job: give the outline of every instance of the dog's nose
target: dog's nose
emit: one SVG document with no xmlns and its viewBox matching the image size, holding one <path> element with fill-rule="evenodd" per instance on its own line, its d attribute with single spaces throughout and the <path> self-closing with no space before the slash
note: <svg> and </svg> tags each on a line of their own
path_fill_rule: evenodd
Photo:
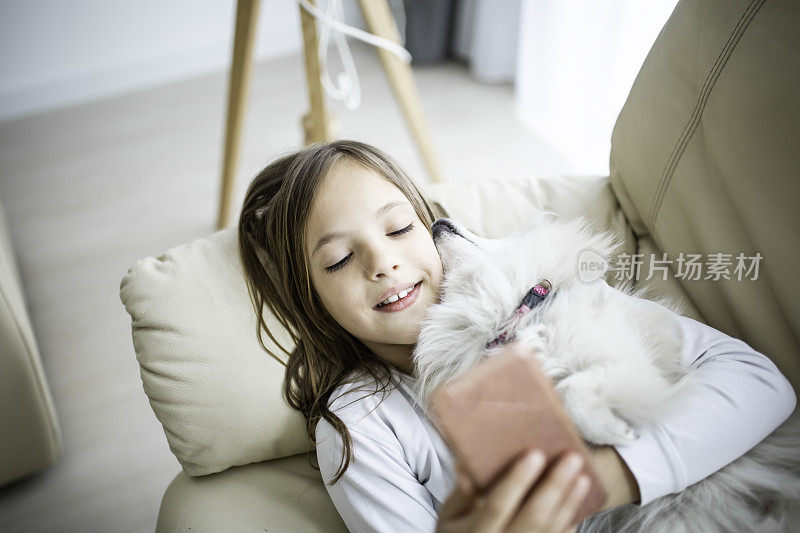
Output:
<svg viewBox="0 0 800 533">
<path fill-rule="evenodd" d="M 458 232 L 452 222 L 446 218 L 440 218 L 433 223 L 431 227 L 432 234 L 434 239 L 437 239 L 440 234 L 444 232 L 448 232 L 458 234 Z"/>
</svg>

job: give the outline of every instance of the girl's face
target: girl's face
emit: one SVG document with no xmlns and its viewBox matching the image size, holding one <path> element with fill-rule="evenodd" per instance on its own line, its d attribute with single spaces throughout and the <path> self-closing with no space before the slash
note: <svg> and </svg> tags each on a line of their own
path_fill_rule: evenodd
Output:
<svg viewBox="0 0 800 533">
<path fill-rule="evenodd" d="M 306 229 L 307 254 L 312 283 L 326 309 L 339 324 L 361 341 L 377 355 L 394 363 L 392 345 L 412 345 L 416 343 L 427 308 L 438 300 L 438 289 L 443 275 L 442 264 L 429 230 L 421 221 L 405 195 L 394 185 L 379 174 L 358 165 L 342 162 L 334 167 L 324 179 L 313 203 Z M 402 308 L 389 313 L 376 307 L 387 297 L 399 292 L 394 288 L 418 285 L 406 297 L 390 305 L 387 309 Z"/>
</svg>

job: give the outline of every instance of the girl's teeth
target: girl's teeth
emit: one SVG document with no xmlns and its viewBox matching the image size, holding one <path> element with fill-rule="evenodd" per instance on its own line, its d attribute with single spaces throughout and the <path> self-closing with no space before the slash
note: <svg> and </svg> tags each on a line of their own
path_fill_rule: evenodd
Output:
<svg viewBox="0 0 800 533">
<path fill-rule="evenodd" d="M 393 295 L 387 299 L 381 302 L 381 306 L 386 304 L 395 302 L 399 299 L 403 298 L 409 294 L 413 290 L 413 286 L 397 294 Z"/>
</svg>

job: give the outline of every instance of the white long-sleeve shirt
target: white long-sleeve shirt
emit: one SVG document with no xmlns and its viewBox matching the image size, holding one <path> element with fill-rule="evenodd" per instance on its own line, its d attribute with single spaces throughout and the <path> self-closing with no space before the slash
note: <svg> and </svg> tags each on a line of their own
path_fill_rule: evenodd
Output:
<svg viewBox="0 0 800 533">
<path fill-rule="evenodd" d="M 797 400 L 791 385 L 768 358 L 741 341 L 690 318 L 675 315 L 681 326 L 684 340 L 682 358 L 697 385 L 674 412 L 642 430 L 638 439 L 630 445 L 615 447 L 638 482 L 642 506 L 666 494 L 678 492 L 720 469 L 745 453 L 777 428 L 793 411 Z M 455 485 L 454 457 L 414 394 L 412 376 L 393 370 L 391 379 L 400 386 L 385 393 L 369 394 L 376 386 L 368 380 L 341 386 L 332 393 L 330 407 L 350 430 L 354 457 L 342 478 L 330 488 L 327 484 L 339 468 L 343 447 L 341 437 L 326 420 L 320 420 L 316 429 L 318 463 L 331 499 L 349 530 L 355 532 L 427 532 L 435 530 L 439 509 Z M 660 305 L 642 299 L 642 305 Z"/>
</svg>

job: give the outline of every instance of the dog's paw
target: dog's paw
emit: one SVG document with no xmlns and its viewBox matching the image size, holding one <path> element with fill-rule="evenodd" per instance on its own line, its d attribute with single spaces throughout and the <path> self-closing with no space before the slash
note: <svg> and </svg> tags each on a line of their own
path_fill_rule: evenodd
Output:
<svg viewBox="0 0 800 533">
<path fill-rule="evenodd" d="M 576 380 L 577 375 L 572 375 L 556 385 L 557 390 L 571 419 L 584 439 L 596 445 L 627 445 L 635 441 L 639 436 L 634 427 L 621 417 L 600 397 L 590 388 L 580 386 L 580 380 Z"/>
<path fill-rule="evenodd" d="M 548 333 L 546 329 L 539 324 L 528 326 L 526 326 L 523 331 L 518 333 L 517 338 L 522 344 L 535 350 L 536 351 L 544 351 L 547 349 L 548 337 Z"/>
<path fill-rule="evenodd" d="M 639 436 L 638 432 L 626 421 L 615 414 L 611 409 L 605 408 L 590 410 L 583 409 L 578 413 L 570 413 L 581 435 L 590 442 L 597 445 L 627 445 L 633 443 Z"/>
<path fill-rule="evenodd" d="M 632 443 L 639 438 L 638 432 L 626 421 L 618 416 L 613 411 L 608 410 L 606 419 L 604 423 L 605 425 L 601 431 L 601 444 L 612 445 L 627 445 Z"/>
</svg>

